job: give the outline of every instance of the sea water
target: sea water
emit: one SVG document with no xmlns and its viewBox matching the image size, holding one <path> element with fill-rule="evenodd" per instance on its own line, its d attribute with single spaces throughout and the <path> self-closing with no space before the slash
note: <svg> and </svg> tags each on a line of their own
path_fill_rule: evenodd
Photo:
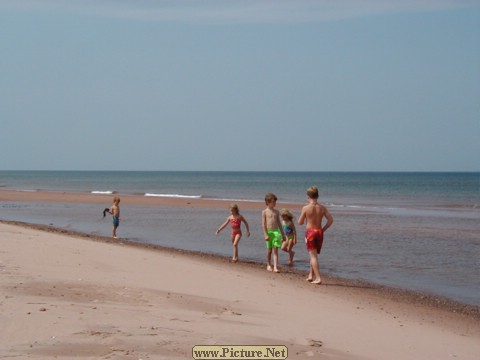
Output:
<svg viewBox="0 0 480 360">
<path fill-rule="evenodd" d="M 328 207 L 335 219 L 333 227 L 327 231 L 320 259 L 322 272 L 351 279 L 361 279 L 380 284 L 436 294 L 469 304 L 480 305 L 480 173 L 392 173 L 320 172 L 112 172 L 0 171 L 0 188 L 27 191 L 44 191 L 152 196 L 216 199 L 235 201 L 262 201 L 267 192 L 274 192 L 279 199 L 276 207 L 281 208 L 283 203 L 306 203 L 305 191 L 311 185 L 316 184 L 320 190 L 320 201 Z M 138 206 L 123 206 L 121 224 L 118 233 L 121 237 L 133 241 L 227 256 L 231 255 L 230 231 L 226 228 L 218 237 L 213 233 L 229 214 L 228 209 L 200 209 Z M 111 218 L 103 219 L 101 215 L 102 206 L 91 204 L 45 203 L 1 203 L 0 219 L 46 224 L 68 229 L 108 236 L 111 230 Z M 265 263 L 265 252 L 260 212 L 239 209 L 250 224 L 251 238 L 244 236 L 240 243 L 240 258 Z M 296 247 L 296 268 L 308 270 L 308 257 L 302 240 L 303 228 L 298 226 L 299 243 Z M 281 263 L 286 264 L 287 255 L 281 252 Z"/>
</svg>

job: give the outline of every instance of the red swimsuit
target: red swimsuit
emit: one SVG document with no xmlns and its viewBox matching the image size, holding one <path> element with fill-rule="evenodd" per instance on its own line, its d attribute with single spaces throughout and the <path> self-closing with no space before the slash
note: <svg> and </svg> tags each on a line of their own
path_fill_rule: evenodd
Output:
<svg viewBox="0 0 480 360">
<path fill-rule="evenodd" d="M 305 236 L 305 240 L 306 246 L 308 251 L 315 251 L 315 249 L 319 255 L 323 244 L 323 230 L 320 228 L 308 228 L 310 229 L 306 229 Z"/>
<path fill-rule="evenodd" d="M 241 235 L 242 235 L 241 226 L 241 219 L 240 217 L 238 218 L 232 218 L 231 217 L 230 222 L 232 229 L 232 236 Z"/>
</svg>

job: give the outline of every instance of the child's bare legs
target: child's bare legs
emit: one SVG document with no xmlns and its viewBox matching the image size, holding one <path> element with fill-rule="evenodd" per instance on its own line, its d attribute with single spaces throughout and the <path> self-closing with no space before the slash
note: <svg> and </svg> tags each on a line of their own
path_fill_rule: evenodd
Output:
<svg viewBox="0 0 480 360">
<path fill-rule="evenodd" d="M 271 259 L 272 255 L 272 248 L 267 248 L 267 269 L 268 271 L 272 271 Z"/>
<path fill-rule="evenodd" d="M 311 250 L 313 251 L 309 251 L 310 259 L 310 271 L 307 280 L 312 282 L 314 284 L 321 284 L 321 279 L 320 275 L 318 259 L 318 255 L 316 250 Z"/>
<path fill-rule="evenodd" d="M 117 238 L 116 232 L 117 228 L 117 226 L 113 226 L 112 232 L 112 236 L 113 238 Z"/>
<path fill-rule="evenodd" d="M 238 245 L 241 238 L 241 235 L 238 234 L 233 237 L 232 238 L 232 245 L 233 251 L 232 258 L 232 262 L 237 262 L 238 260 Z"/>
<path fill-rule="evenodd" d="M 275 272 L 279 272 L 278 265 L 278 249 L 280 248 L 274 247 L 273 250 L 273 255 L 274 267 L 273 271 Z"/>
<path fill-rule="evenodd" d="M 293 260 L 295 253 L 292 249 L 293 248 L 290 248 L 289 253 L 289 261 L 288 265 L 291 266 L 293 265 Z"/>
<path fill-rule="evenodd" d="M 288 265 L 290 266 L 293 265 L 293 258 L 295 254 L 296 253 L 292 250 L 294 243 L 293 245 L 293 240 L 287 240 L 282 243 L 282 250 L 288 253 L 289 255 L 289 261 Z"/>
</svg>

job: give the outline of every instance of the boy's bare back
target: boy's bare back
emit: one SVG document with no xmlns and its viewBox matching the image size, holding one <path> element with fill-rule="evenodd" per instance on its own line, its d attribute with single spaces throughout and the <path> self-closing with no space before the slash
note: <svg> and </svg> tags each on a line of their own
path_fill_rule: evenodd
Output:
<svg viewBox="0 0 480 360">
<path fill-rule="evenodd" d="M 323 206 L 317 203 L 311 203 L 304 206 L 298 223 L 304 224 L 302 220 L 306 220 L 306 228 L 322 228 L 322 221 L 324 217 L 330 217 L 328 210 Z"/>
</svg>

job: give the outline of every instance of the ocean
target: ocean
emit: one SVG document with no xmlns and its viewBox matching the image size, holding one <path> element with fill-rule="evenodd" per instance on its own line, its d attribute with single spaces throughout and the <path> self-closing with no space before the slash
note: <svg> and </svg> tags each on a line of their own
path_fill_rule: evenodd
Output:
<svg viewBox="0 0 480 360">
<path fill-rule="evenodd" d="M 213 199 L 234 201 L 263 201 L 265 193 L 272 192 L 278 196 L 278 209 L 282 208 L 282 203 L 305 204 L 305 190 L 313 184 L 320 188 L 320 201 L 327 206 L 334 217 L 335 223 L 327 232 L 320 259 L 321 272 L 350 279 L 359 279 L 378 284 L 443 296 L 463 303 L 480 306 L 480 173 L 378 172 L 187 172 L 93 171 L 0 171 L 0 188 L 10 190 L 111 194 Z M 228 209 L 201 209 L 131 206 L 121 206 L 122 220 L 118 232 L 119 236 L 130 241 L 203 252 L 223 256 L 231 256 L 230 230 L 226 228 L 218 237 L 213 233 L 229 214 Z M 0 208 L 0 219 L 43 224 L 99 235 L 110 235 L 111 223 L 109 218 L 103 220 L 98 204 L 41 203 L 20 203 L 2 202 Z M 239 246 L 240 259 L 265 263 L 265 251 L 259 211 L 243 210 L 240 205 L 240 211 L 251 225 L 251 238 L 243 237 Z M 308 255 L 302 240 L 296 246 L 295 268 L 306 271 L 308 267 Z M 287 254 L 280 253 L 280 264 L 287 264 Z M 297 226 L 300 241 L 304 228 Z"/>
</svg>

